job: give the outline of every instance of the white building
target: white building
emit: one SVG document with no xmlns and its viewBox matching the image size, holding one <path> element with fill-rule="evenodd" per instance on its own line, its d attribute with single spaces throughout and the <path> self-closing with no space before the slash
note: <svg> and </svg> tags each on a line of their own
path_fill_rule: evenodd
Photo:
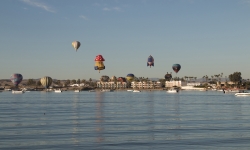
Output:
<svg viewBox="0 0 250 150">
<path fill-rule="evenodd" d="M 187 86 L 187 82 L 183 81 L 166 81 L 165 83 L 165 87 L 172 87 L 177 86 L 178 87 Z"/>
<path fill-rule="evenodd" d="M 161 88 L 159 87 L 161 87 L 161 83 L 159 82 L 154 81 L 144 82 L 137 82 L 133 81 L 135 82 L 131 82 L 131 88 L 147 89 Z"/>
<path fill-rule="evenodd" d="M 123 88 L 127 88 L 127 83 L 125 82 L 116 82 L 118 83 L 112 82 L 97 82 L 97 87 L 100 88 L 108 89 Z"/>
</svg>

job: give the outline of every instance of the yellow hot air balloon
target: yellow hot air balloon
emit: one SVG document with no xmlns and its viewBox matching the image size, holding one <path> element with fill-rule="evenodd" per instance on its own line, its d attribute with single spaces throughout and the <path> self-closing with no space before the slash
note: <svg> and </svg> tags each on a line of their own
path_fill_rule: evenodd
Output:
<svg viewBox="0 0 250 150">
<path fill-rule="evenodd" d="M 74 41 L 73 40 L 72 45 L 75 50 L 76 51 L 77 51 L 81 44 L 79 41 Z"/>
<path fill-rule="evenodd" d="M 52 83 L 52 78 L 47 76 L 46 76 L 42 78 L 41 77 L 40 81 L 42 85 L 46 88 L 48 88 Z"/>
<path fill-rule="evenodd" d="M 134 79 L 134 74 L 131 74 L 131 73 L 126 76 L 127 81 L 132 82 Z"/>
</svg>

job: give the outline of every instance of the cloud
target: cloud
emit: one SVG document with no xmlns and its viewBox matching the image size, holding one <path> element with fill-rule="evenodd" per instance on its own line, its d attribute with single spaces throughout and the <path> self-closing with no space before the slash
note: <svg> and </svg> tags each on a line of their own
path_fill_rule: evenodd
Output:
<svg viewBox="0 0 250 150">
<path fill-rule="evenodd" d="M 79 17 L 85 20 L 89 20 L 88 19 L 86 16 L 83 15 L 79 16 Z"/>
<path fill-rule="evenodd" d="M 121 8 L 120 7 L 116 7 L 110 8 L 106 7 L 102 9 L 105 11 L 121 11 Z"/>
<path fill-rule="evenodd" d="M 40 8 L 44 9 L 45 11 L 52 12 L 54 13 L 55 11 L 49 6 L 36 0 L 20 0 L 23 2 L 29 5 Z"/>
</svg>

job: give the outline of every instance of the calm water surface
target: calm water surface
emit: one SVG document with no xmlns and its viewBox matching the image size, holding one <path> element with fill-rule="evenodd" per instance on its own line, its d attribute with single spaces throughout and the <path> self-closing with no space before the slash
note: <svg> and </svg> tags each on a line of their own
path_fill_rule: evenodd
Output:
<svg viewBox="0 0 250 150">
<path fill-rule="evenodd" d="M 237 97 L 232 94 L 224 94 L 221 92 L 182 91 L 177 94 L 160 91 L 146 92 L 136 93 L 124 91 L 114 92 L 84 92 L 76 93 L 68 91 L 60 93 L 48 92 L 29 92 L 22 94 L 13 94 L 10 92 L 0 92 L 0 149 L 9 150 L 21 149 L 28 150 L 47 149 L 59 150 L 78 149 L 105 149 L 109 150 L 116 149 L 176 149 L 178 150 L 183 149 L 198 150 L 205 149 L 223 149 L 227 150 L 234 149 L 250 149 L 250 97 Z"/>
</svg>

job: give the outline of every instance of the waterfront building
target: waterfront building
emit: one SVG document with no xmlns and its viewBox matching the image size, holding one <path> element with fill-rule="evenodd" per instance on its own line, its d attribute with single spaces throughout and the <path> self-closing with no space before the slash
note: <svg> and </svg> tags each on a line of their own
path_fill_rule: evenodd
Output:
<svg viewBox="0 0 250 150">
<path fill-rule="evenodd" d="M 170 87 L 174 87 L 174 86 L 178 87 L 187 86 L 187 82 L 183 81 L 167 81 L 165 82 L 165 86 L 166 88 Z"/>
<path fill-rule="evenodd" d="M 133 81 L 132 83 L 131 81 L 131 88 L 147 89 L 149 89 L 161 88 L 161 82 L 157 81 L 153 81 L 143 82 L 145 81 L 141 82 L 137 82 Z"/>
<path fill-rule="evenodd" d="M 118 88 L 119 89 L 123 88 L 127 88 L 127 83 L 125 82 L 115 82 L 117 83 L 113 82 L 97 82 L 97 88 L 112 89 Z"/>
</svg>

